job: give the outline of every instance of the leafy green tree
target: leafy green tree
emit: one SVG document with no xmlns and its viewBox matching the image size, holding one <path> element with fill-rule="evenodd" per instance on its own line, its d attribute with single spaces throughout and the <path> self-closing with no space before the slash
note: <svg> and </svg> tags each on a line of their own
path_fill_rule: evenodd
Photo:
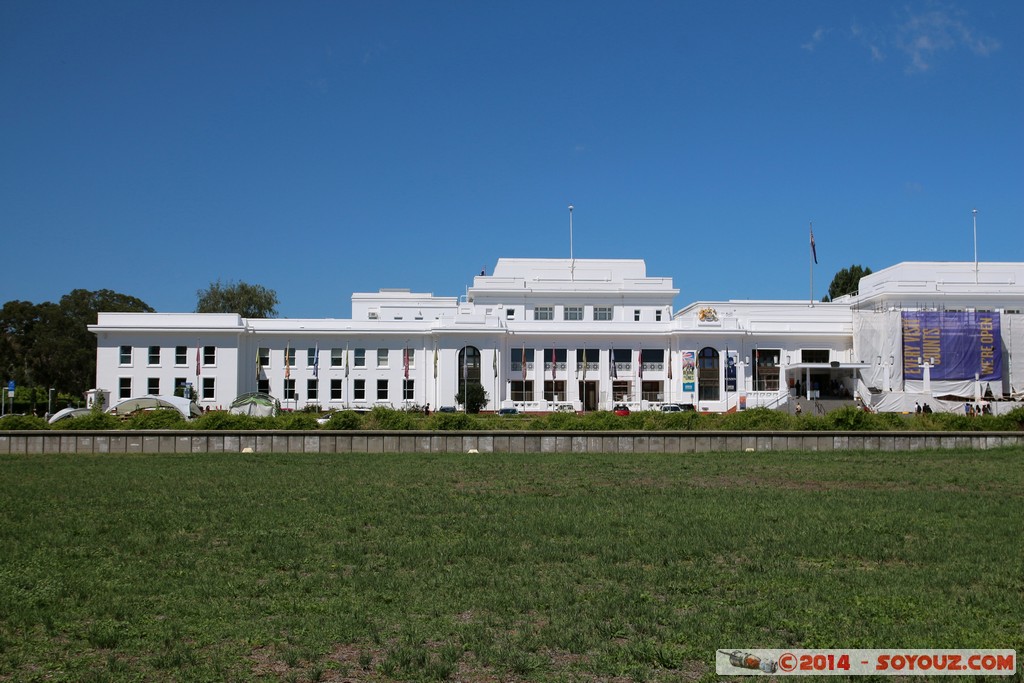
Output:
<svg viewBox="0 0 1024 683">
<path fill-rule="evenodd" d="M 859 265 L 852 265 L 848 268 L 844 268 L 836 273 L 829 287 L 829 293 L 821 299 L 824 302 L 828 302 L 844 295 L 857 293 L 859 289 L 859 283 L 861 278 L 872 273 L 871 269 L 863 267 Z"/>
<path fill-rule="evenodd" d="M 8 301 L 0 311 L 0 329 L 4 335 L 0 343 L 0 367 L 21 385 L 41 388 L 39 395 L 45 396 L 47 388 L 52 387 L 61 392 L 78 396 L 95 384 L 97 339 L 87 326 L 97 322 L 98 312 L 153 312 L 152 308 L 137 298 L 109 290 L 91 291 L 77 288 L 62 297 L 59 303 L 46 302 L 38 304 L 22 301 Z"/>
<path fill-rule="evenodd" d="M 269 318 L 276 317 L 278 300 L 276 292 L 259 285 L 251 285 L 244 282 L 234 282 L 222 283 L 219 279 L 206 289 L 197 290 L 198 298 L 196 312 L 203 313 L 236 313 L 247 318 Z"/>
<path fill-rule="evenodd" d="M 455 399 L 457 403 L 465 405 L 467 413 L 479 413 L 480 409 L 487 403 L 487 395 L 486 391 L 481 383 L 477 381 L 470 381 L 465 384 L 465 390 L 457 392 Z"/>
</svg>

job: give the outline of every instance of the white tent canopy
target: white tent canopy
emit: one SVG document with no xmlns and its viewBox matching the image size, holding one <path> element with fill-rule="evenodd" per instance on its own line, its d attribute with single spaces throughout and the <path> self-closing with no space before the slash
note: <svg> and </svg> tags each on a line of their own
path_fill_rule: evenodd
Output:
<svg viewBox="0 0 1024 683">
<path fill-rule="evenodd" d="M 202 410 L 193 402 L 189 399 L 176 396 L 165 396 L 148 395 L 140 397 L 126 399 L 119 402 L 106 411 L 115 415 L 126 415 L 139 410 L 168 409 L 176 409 L 187 419 L 202 415 Z"/>
</svg>

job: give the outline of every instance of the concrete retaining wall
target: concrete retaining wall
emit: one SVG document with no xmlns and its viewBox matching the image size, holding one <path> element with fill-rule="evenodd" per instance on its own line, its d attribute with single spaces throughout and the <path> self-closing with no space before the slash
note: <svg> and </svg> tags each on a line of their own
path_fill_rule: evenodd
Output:
<svg viewBox="0 0 1024 683">
<path fill-rule="evenodd" d="M 934 432 L 502 432 L 341 431 L 279 432 L 179 431 L 25 431 L 0 433 L 0 454 L 31 454 L 54 453 L 81 454 L 125 453 L 239 453 L 249 449 L 258 453 L 444 453 L 476 451 L 483 453 L 671 453 L 804 450 L 811 451 L 872 450 L 903 451 L 962 448 L 983 449 L 1024 445 L 1024 433 Z"/>
</svg>

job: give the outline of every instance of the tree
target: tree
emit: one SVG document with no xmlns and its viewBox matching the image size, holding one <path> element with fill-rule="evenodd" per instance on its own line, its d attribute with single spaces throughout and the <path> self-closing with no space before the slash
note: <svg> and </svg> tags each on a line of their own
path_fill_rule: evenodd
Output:
<svg viewBox="0 0 1024 683">
<path fill-rule="evenodd" d="M 197 302 L 196 313 L 235 313 L 247 318 L 267 318 L 276 317 L 278 300 L 276 292 L 259 285 L 251 285 L 244 282 L 229 282 L 223 285 L 219 279 L 206 289 L 197 290 Z"/>
<path fill-rule="evenodd" d="M 467 413 L 479 413 L 480 409 L 487 403 L 487 395 L 486 391 L 481 383 L 477 381 L 470 381 L 465 384 L 465 392 L 461 391 L 456 394 L 455 399 L 457 403 L 465 405 Z"/>
<path fill-rule="evenodd" d="M 137 298 L 109 290 L 91 291 L 77 288 L 62 297 L 59 303 L 46 302 L 38 304 L 22 301 L 8 301 L 0 311 L 0 329 L 3 333 L 0 349 L 0 367 L 21 385 L 46 389 L 52 387 L 64 393 L 79 395 L 95 384 L 97 339 L 87 326 L 96 323 L 99 311 L 116 312 L 154 312 L 152 308 Z"/>
<path fill-rule="evenodd" d="M 837 272 L 832 281 L 829 287 L 829 293 L 821 299 L 825 303 L 847 294 L 854 294 L 858 292 L 860 279 L 872 273 L 871 268 L 865 268 L 859 265 L 852 265 L 848 268 L 845 268 Z"/>
</svg>

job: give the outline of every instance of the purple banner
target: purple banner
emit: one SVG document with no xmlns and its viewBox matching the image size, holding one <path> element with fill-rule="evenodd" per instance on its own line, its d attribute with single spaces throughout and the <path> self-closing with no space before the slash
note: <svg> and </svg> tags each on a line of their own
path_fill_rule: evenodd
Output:
<svg viewBox="0 0 1024 683">
<path fill-rule="evenodd" d="M 1000 319 L 999 313 L 918 311 L 904 311 L 902 315 L 903 369 L 905 380 L 923 380 L 923 364 L 931 364 L 930 375 L 931 380 L 974 380 L 976 373 L 982 381 L 1000 380 L 1002 371 Z"/>
</svg>

